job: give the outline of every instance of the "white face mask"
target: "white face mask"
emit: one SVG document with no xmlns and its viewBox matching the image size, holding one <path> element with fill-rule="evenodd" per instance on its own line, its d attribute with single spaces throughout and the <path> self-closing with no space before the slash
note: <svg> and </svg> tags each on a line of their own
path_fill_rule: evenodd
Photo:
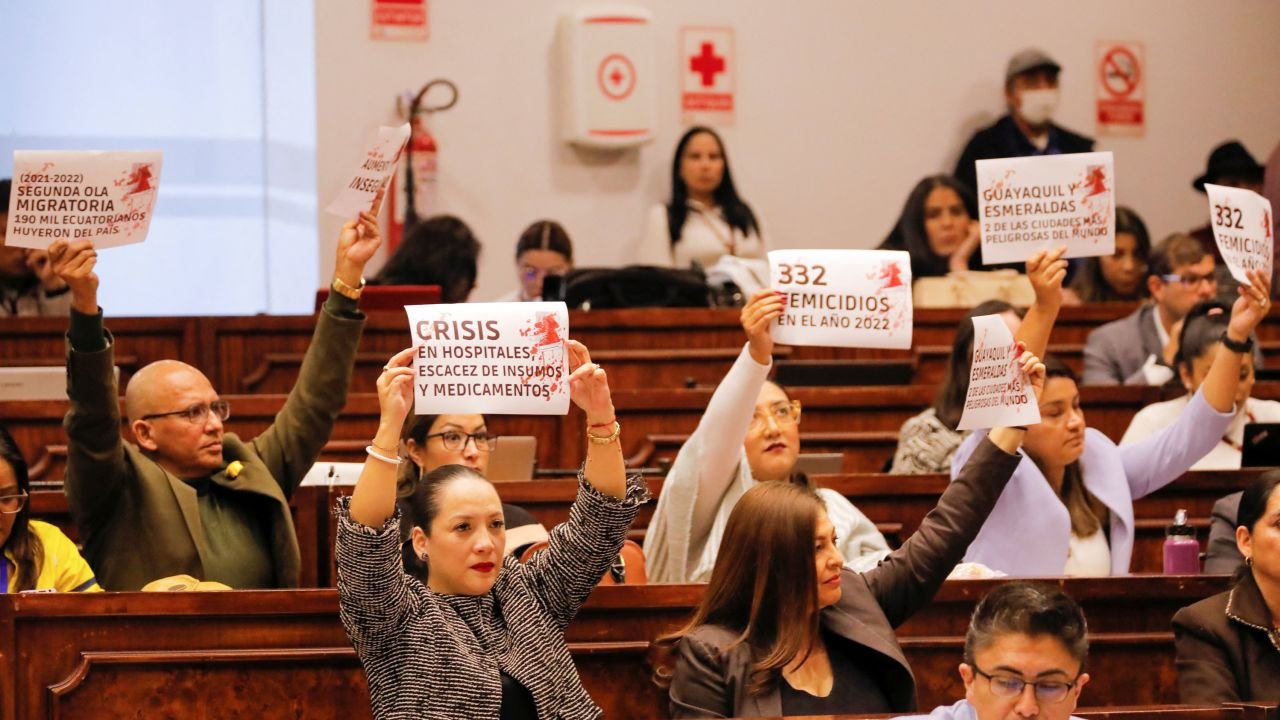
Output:
<svg viewBox="0 0 1280 720">
<path fill-rule="evenodd" d="M 1054 88 L 1042 89 L 1022 90 L 1019 95 L 1019 113 L 1026 122 L 1033 126 L 1040 126 L 1050 121 L 1059 101 L 1059 91 Z"/>
</svg>

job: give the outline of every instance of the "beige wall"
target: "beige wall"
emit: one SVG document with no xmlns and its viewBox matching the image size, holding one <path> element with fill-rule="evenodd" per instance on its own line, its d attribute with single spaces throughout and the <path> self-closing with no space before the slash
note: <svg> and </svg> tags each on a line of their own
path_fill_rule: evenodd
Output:
<svg viewBox="0 0 1280 720">
<path fill-rule="evenodd" d="M 515 286 L 511 250 L 522 227 L 543 216 L 559 219 L 569 230 L 584 266 L 627 261 L 648 206 L 667 197 L 671 155 L 679 133 L 676 43 L 682 24 L 729 25 L 736 30 L 739 70 L 737 123 L 723 133 L 739 190 L 765 220 L 775 247 L 872 247 L 886 234 L 912 184 L 926 174 L 950 170 L 970 132 L 1003 113 L 1002 78 L 1006 57 L 1025 45 L 1040 45 L 1063 64 L 1061 124 L 1094 136 L 1093 51 L 1097 40 L 1120 39 L 1146 43 L 1148 67 L 1147 135 L 1141 139 L 1100 138 L 1099 149 L 1115 151 L 1119 201 L 1140 211 L 1156 237 L 1201 223 L 1206 203 L 1190 187 L 1213 144 L 1237 136 L 1263 161 L 1280 139 L 1280 4 L 1271 0 L 1074 0 L 1054 3 L 993 0 L 967 3 L 722 0 L 636 2 L 654 10 L 660 92 L 657 140 L 639 150 L 620 154 L 583 153 L 561 143 L 554 124 L 551 71 L 556 20 L 568 4 L 539 0 L 430 0 L 432 35 L 427 43 L 378 43 L 369 39 L 367 2 L 318 0 L 316 9 L 318 206 L 326 206 L 371 127 L 394 121 L 394 96 L 435 77 L 448 77 L 462 88 L 458 107 L 433 119 L 432 128 L 441 145 L 439 210 L 458 214 L 471 224 L 485 245 L 476 299 L 491 299 Z M 322 282 L 331 270 L 337 219 L 320 215 Z"/>
</svg>

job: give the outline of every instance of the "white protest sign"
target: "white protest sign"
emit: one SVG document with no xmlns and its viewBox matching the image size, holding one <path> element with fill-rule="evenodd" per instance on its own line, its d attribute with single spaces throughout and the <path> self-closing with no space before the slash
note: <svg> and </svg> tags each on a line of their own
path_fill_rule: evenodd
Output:
<svg viewBox="0 0 1280 720">
<path fill-rule="evenodd" d="M 569 409 L 567 340 L 569 327 L 567 307 L 561 301 L 419 305 L 405 307 L 416 352 L 413 371 L 416 414 L 453 413 L 528 414 L 565 415 Z"/>
<path fill-rule="evenodd" d="M 972 317 L 974 329 L 974 344 L 968 389 L 962 414 L 957 430 L 968 430 L 1005 426 L 1024 426 L 1041 422 L 1037 400 L 1032 390 L 1025 382 L 1013 337 L 1004 320 L 998 315 Z"/>
<path fill-rule="evenodd" d="M 1067 258 L 1110 255 L 1114 253 L 1115 217 L 1113 156 L 1109 151 L 982 160 L 976 161 L 983 264 L 1022 262 L 1039 250 L 1067 246 Z"/>
<path fill-rule="evenodd" d="M 328 213 L 352 219 L 362 212 L 370 210 L 377 192 L 395 171 L 398 160 L 410 135 L 410 127 L 407 122 L 398 127 L 381 126 L 367 144 L 367 149 L 361 163 L 345 186 L 326 209 Z"/>
<path fill-rule="evenodd" d="M 1204 187 L 1210 204 L 1211 224 L 1217 245 L 1233 277 L 1239 282 L 1249 285 L 1246 270 L 1258 270 L 1268 278 L 1272 277 L 1273 259 L 1273 234 L 1272 207 L 1267 199 L 1249 190 L 1205 183 Z"/>
<path fill-rule="evenodd" d="M 910 349 L 913 319 L 910 257 L 905 251 L 863 250 L 778 250 L 769 252 L 771 286 L 785 295 L 785 311 L 773 324 L 771 331 L 775 341 L 786 345 Z"/>
<path fill-rule="evenodd" d="M 14 152 L 12 187 L 8 213 L 6 246 L 43 249 L 59 239 L 69 242 L 89 239 L 97 249 L 141 242 L 146 238 L 153 213 L 161 171 L 162 155 L 160 151 L 41 151 L 19 150 Z"/>
</svg>

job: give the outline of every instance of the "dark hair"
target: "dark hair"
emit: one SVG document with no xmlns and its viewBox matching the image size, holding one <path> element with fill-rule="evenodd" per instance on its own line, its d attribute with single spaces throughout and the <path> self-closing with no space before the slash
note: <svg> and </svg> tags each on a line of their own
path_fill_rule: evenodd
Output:
<svg viewBox="0 0 1280 720">
<path fill-rule="evenodd" d="M 969 385 L 973 351 L 974 333 L 972 318 L 980 316 L 1014 312 L 1021 318 L 1024 312 L 1002 300 L 986 300 L 968 311 L 956 329 L 944 379 L 932 406 L 940 422 L 954 430 L 961 417 Z"/>
<path fill-rule="evenodd" d="M 731 647 L 744 644 L 750 647 L 752 658 L 747 685 L 749 694 L 762 694 L 776 682 L 784 668 L 802 654 L 806 657 L 819 630 L 814 540 L 819 513 L 826 511 L 823 501 L 815 492 L 791 483 L 772 482 L 756 484 L 743 495 L 730 514 L 709 584 L 690 622 L 675 632 L 658 638 L 653 644 L 654 682 L 666 688 L 674 668 L 673 651 L 682 638 L 703 624 L 723 625 L 739 633 Z"/>
<path fill-rule="evenodd" d="M 542 250 L 556 252 L 564 256 L 567 261 L 572 262 L 573 258 L 573 246 L 568 234 L 560 224 L 551 220 L 540 220 L 527 227 L 521 235 L 516 245 L 515 256 L 517 260 L 525 252 L 531 250 Z"/>
<path fill-rule="evenodd" d="M 1058 495 L 1067 509 L 1071 520 L 1072 533 L 1081 537 L 1086 537 L 1098 531 L 1108 517 L 1108 508 L 1090 492 L 1085 485 L 1079 459 L 1065 468 L 1061 487 L 1057 489 Z M 1057 357 L 1048 354 L 1044 359 L 1046 370 L 1046 389 L 1050 379 L 1057 378 L 1068 379 L 1079 385 L 1078 379 L 1074 371 Z M 1043 468 L 1038 459 L 1028 453 L 1031 458 L 1043 472 Z"/>
<path fill-rule="evenodd" d="M 1149 296 L 1149 289 L 1145 282 L 1139 282 L 1134 296 L 1121 296 L 1106 280 L 1101 271 L 1101 259 L 1097 257 L 1088 257 L 1070 286 L 1084 303 L 1112 302 L 1140 300 Z M 1150 237 L 1144 222 L 1136 212 L 1126 207 L 1116 207 L 1116 234 L 1126 233 L 1135 237 L 1135 252 L 1142 263 L 1149 265 L 1151 252 Z"/>
<path fill-rule="evenodd" d="M 1205 354 L 1209 348 L 1222 341 L 1230 318 L 1230 308 L 1222 302 L 1211 300 L 1201 302 L 1192 307 L 1184 319 L 1179 336 L 1179 347 L 1173 363 L 1174 367 L 1185 371 L 1190 375 L 1192 362 Z"/>
<path fill-rule="evenodd" d="M 1280 484 L 1280 470 L 1271 470 L 1255 478 L 1242 493 L 1237 513 L 1236 526 L 1246 528 L 1252 536 L 1258 523 L 1265 514 L 1267 503 Z M 1251 572 L 1250 566 L 1243 561 L 1234 574 L 1232 582 L 1237 583 Z"/>
<path fill-rule="evenodd" d="M 1154 276 L 1158 277 L 1172 273 L 1174 268 L 1181 265 L 1194 264 L 1199 262 L 1208 254 L 1199 241 L 1184 233 L 1175 233 L 1168 236 L 1152 248 L 1148 265 L 1148 276 Z"/>
<path fill-rule="evenodd" d="M 990 646 L 1001 636 L 1015 633 L 1030 636 L 1048 636 L 1059 640 L 1068 652 L 1080 665 L 1082 670 L 1087 657 L 1089 644 L 1086 619 L 1083 611 L 1076 601 L 1060 589 L 1044 584 L 1015 581 L 997 586 L 978 603 L 971 618 L 964 645 L 964 661 L 972 667 L 976 652 Z"/>
<path fill-rule="evenodd" d="M 681 175 L 682 156 L 690 140 L 699 133 L 706 133 L 713 137 L 720 149 L 723 162 L 723 173 L 721 182 L 713 192 L 713 198 L 722 211 L 728 224 L 746 235 L 759 231 L 758 223 L 752 210 L 739 196 L 734 185 L 727 156 L 722 139 L 713 129 L 703 126 L 694 126 L 687 130 L 677 143 L 672 168 L 672 195 L 667 207 L 668 226 L 672 247 L 680 238 L 688 213 L 688 188 Z"/>
<path fill-rule="evenodd" d="M 925 206 L 928 196 L 937 188 L 948 188 L 957 193 L 971 219 L 978 218 L 977 201 L 971 189 L 950 175 L 933 175 L 920 180 L 908 196 L 896 224 L 879 247 L 883 249 L 905 250 L 910 254 L 913 280 L 919 277 L 945 276 L 949 269 L 949 260 L 933 252 L 929 245 L 925 225 Z M 976 267 L 980 260 L 979 254 L 975 252 L 970 259 L 970 267 Z"/>
<path fill-rule="evenodd" d="M 455 464 L 446 464 L 422 475 L 405 503 L 409 509 L 408 517 L 404 516 L 402 507 L 402 527 L 410 532 L 414 526 L 420 528 L 429 536 L 431 524 L 439 512 L 441 491 L 447 486 L 459 480 L 473 478 L 489 482 L 484 476 L 466 466 Z M 428 563 L 418 556 L 413 547 L 411 537 L 402 545 L 402 558 L 405 568 L 405 572 L 415 577 L 425 584 L 429 576 Z"/>
<path fill-rule="evenodd" d="M 8 212 L 11 193 L 11 180 L 7 177 L 0 180 L 0 214 L 4 214 Z"/>
<path fill-rule="evenodd" d="M 439 285 L 442 289 L 442 301 L 448 303 L 464 302 L 474 286 L 477 275 L 477 261 L 482 247 L 469 228 L 461 219 L 451 215 L 439 215 L 427 219 L 414 226 L 371 283 L 378 285 Z"/>
<path fill-rule="evenodd" d="M 13 526 L 7 539 L 0 549 L 0 562 L 5 562 L 4 556 L 6 548 L 14 558 L 17 566 L 16 577 L 16 591 L 34 590 L 43 551 L 39 538 L 30 529 L 30 502 L 28 501 L 16 515 Z M 29 492 L 29 481 L 28 466 L 11 435 L 5 428 L 0 427 L 0 463 L 8 464 L 16 478 L 19 493 Z M 8 588 L 0 588 L 1 592 Z"/>
</svg>

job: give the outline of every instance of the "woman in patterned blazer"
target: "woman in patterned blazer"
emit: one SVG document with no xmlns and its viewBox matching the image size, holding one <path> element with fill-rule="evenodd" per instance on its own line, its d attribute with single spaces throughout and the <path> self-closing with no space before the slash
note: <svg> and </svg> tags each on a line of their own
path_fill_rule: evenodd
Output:
<svg viewBox="0 0 1280 720">
<path fill-rule="evenodd" d="M 374 718 L 596 718 L 602 715 L 582 686 L 563 638 L 563 631 L 619 551 L 639 506 L 648 496 L 638 476 L 627 478 L 607 378 L 580 343 L 570 341 L 570 395 L 588 418 L 587 458 L 579 479 L 579 491 L 568 521 L 551 530 L 548 548 L 523 565 L 504 554 L 505 536 L 502 505 L 492 485 L 475 471 L 459 465 L 443 465 L 421 479 L 431 488 L 414 546 L 429 568 L 425 586 L 403 573 L 396 505 L 396 448 L 404 418 L 412 407 L 412 349 L 394 355 L 377 381 L 382 417 L 364 468 L 351 498 L 338 504 L 337 562 L 341 620 L 367 672 Z"/>
</svg>

